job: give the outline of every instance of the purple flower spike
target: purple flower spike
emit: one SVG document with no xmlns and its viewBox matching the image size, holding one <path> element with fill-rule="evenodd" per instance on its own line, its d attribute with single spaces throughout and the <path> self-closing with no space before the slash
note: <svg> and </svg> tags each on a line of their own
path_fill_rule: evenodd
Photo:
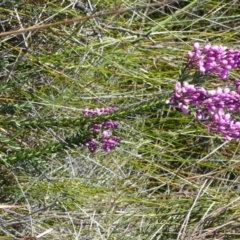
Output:
<svg viewBox="0 0 240 240">
<path fill-rule="evenodd" d="M 219 87 L 213 90 L 207 90 L 202 87 L 196 87 L 185 82 L 184 81 L 183 86 L 178 82 L 175 86 L 174 92 L 171 97 L 167 101 L 167 103 L 175 107 L 180 109 L 183 113 L 187 114 L 189 111 L 189 107 L 196 110 L 196 119 L 202 124 L 211 132 L 218 133 L 224 136 L 225 139 L 228 140 L 240 138 L 240 122 L 233 119 L 232 114 L 240 113 L 240 94 L 239 79 L 235 83 L 237 91 L 232 90 L 228 87 L 222 88 Z"/>
<path fill-rule="evenodd" d="M 234 116 L 240 113 L 240 79 L 236 79 L 234 83 L 224 88 L 218 87 L 212 90 L 208 90 L 203 87 L 196 86 L 185 82 L 182 83 L 178 82 L 175 84 L 174 91 L 170 98 L 165 102 L 182 111 L 183 113 L 188 114 L 191 108 L 195 112 L 196 120 L 200 122 L 203 125 L 211 132 L 220 134 L 228 141 L 232 139 L 240 139 L 240 123 Z M 187 53 L 187 57 L 188 61 L 185 69 L 193 69 L 205 75 L 213 75 L 217 76 L 223 80 L 228 80 L 229 70 L 236 68 L 240 66 L 240 50 L 232 49 L 228 49 L 221 45 L 212 46 L 211 44 L 207 44 L 201 48 L 200 47 L 199 43 L 193 43 L 193 51 Z"/>
<path fill-rule="evenodd" d="M 99 133 L 102 127 L 102 125 L 103 124 L 99 123 L 92 122 L 91 124 L 90 122 L 89 128 L 92 132 L 97 133 Z"/>
<path fill-rule="evenodd" d="M 193 85 L 191 85 L 186 82 L 183 83 L 183 85 L 182 87 L 180 82 L 177 82 L 175 86 L 175 91 L 171 98 L 166 103 L 176 106 L 181 109 L 184 113 L 188 113 L 188 105 L 191 105 L 196 106 L 204 100 L 207 99 L 207 91 L 203 88 L 201 87 L 197 88 Z"/>
<path fill-rule="evenodd" d="M 114 121 L 107 121 L 103 123 L 102 126 L 103 128 L 108 129 L 116 129 L 118 125 L 118 123 Z"/>
<path fill-rule="evenodd" d="M 89 151 L 93 153 L 97 150 L 97 141 L 93 138 L 90 136 L 89 135 L 86 139 L 85 146 L 88 147 Z"/>
<path fill-rule="evenodd" d="M 101 108 L 91 109 L 85 108 L 83 111 L 83 116 L 87 117 L 88 116 L 94 116 L 99 115 L 97 116 L 108 114 L 114 112 L 116 109 L 113 107 L 108 107 L 106 108 Z"/>
<path fill-rule="evenodd" d="M 111 136 L 113 137 L 106 138 L 102 138 L 101 141 L 101 146 L 104 151 L 108 152 L 117 146 L 120 141 L 120 138 L 115 136 Z"/>
<path fill-rule="evenodd" d="M 94 138 L 90 136 L 89 135 L 86 139 L 85 146 L 87 146 L 90 152 L 94 152 L 98 149 L 97 148 L 99 144 L 103 150 L 107 152 L 108 152 L 116 147 L 120 141 L 120 137 L 113 136 L 112 130 L 117 128 L 118 124 L 118 123 L 114 121 L 108 120 L 109 121 L 101 122 L 93 122 L 89 124 L 89 129 L 94 135 L 98 135 L 98 137 L 99 141 L 98 141 Z M 89 109 L 87 108 L 83 110 L 83 116 L 94 116 L 105 115 L 111 113 L 116 109 L 112 107 L 106 107 L 108 108 L 103 108 Z"/>
<path fill-rule="evenodd" d="M 211 44 L 206 44 L 201 51 L 199 43 L 194 43 L 193 46 L 193 52 L 188 52 L 187 56 L 188 60 L 187 68 L 190 69 L 197 69 L 200 73 L 204 74 L 215 75 L 219 77 L 223 80 L 228 80 L 228 71 L 232 69 L 236 68 L 240 66 L 240 51 L 238 50 L 231 49 L 227 50 L 226 48 L 221 45 L 212 46 Z"/>
</svg>

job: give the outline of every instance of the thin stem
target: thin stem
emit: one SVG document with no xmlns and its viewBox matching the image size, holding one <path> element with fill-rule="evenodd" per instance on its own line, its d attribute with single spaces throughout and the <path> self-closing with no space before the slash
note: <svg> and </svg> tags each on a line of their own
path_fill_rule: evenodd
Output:
<svg viewBox="0 0 240 240">
<path fill-rule="evenodd" d="M 106 115 L 98 116 L 84 117 L 82 116 L 78 118 L 66 118 L 54 120 L 52 119 L 47 120 L 35 119 L 24 119 L 20 120 L 6 119 L 2 120 L 0 123 L 3 126 L 15 126 L 19 128 L 20 127 L 47 127 L 51 126 L 64 127 L 77 126 L 81 126 L 89 122 L 97 122 L 109 120 L 118 120 L 123 119 L 129 116 L 136 115 L 148 110 L 155 110 L 164 106 L 165 106 L 165 98 L 163 99 L 153 99 L 143 102 L 142 102 L 131 107 L 128 107 L 117 110 L 112 113 Z"/>
<path fill-rule="evenodd" d="M 83 145 L 86 137 L 86 134 L 84 134 L 80 131 L 75 134 L 74 134 L 69 137 L 64 141 L 50 145 L 49 147 L 49 145 L 45 147 L 40 147 L 27 150 L 21 150 L 11 154 L 9 154 L 6 156 L 1 157 L 0 162 L 1 163 L 7 162 L 7 163 L 11 162 L 15 162 L 17 161 L 30 159 L 41 156 L 48 153 L 53 153 L 64 150 L 64 149 L 68 148 L 72 148 L 76 146 L 77 145 Z"/>
</svg>

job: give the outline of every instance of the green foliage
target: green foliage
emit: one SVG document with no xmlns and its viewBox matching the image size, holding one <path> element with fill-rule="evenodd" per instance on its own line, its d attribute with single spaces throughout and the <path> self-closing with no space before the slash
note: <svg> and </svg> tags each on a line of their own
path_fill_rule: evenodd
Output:
<svg viewBox="0 0 240 240">
<path fill-rule="evenodd" d="M 193 1 L 180 1 L 168 4 L 160 0 L 158 6 L 147 6 L 147 1 L 83 1 L 85 9 L 70 1 L 23 1 L 0 2 L 1 32 L 16 30 L 18 28 L 52 23 L 86 15 L 87 10 L 96 13 L 127 8 L 126 12 L 94 18 L 69 24 L 63 24 L 16 35 L 12 34 L 0 38 L 0 184 L 0 204 L 23 205 L 20 209 L 0 209 L 0 238 L 9 239 L 24 236 L 45 237 L 49 239 L 196 239 L 239 239 L 239 141 L 227 143 L 218 136 L 212 135 L 189 115 L 185 115 L 168 106 L 165 102 L 184 68 L 186 52 L 190 50 L 193 42 L 221 44 L 231 47 L 238 46 L 237 30 L 238 8 L 234 1 L 218 2 L 213 0 Z M 82 144 L 88 133 L 88 123 L 109 120 L 118 120 L 120 124 L 117 133 L 122 139 L 120 146 L 113 151 L 106 153 L 101 150 L 92 155 Z M 92 108 L 114 106 L 118 110 L 108 115 L 94 117 L 82 117 L 82 111 L 85 107 Z M 222 84 L 209 77 L 204 84 L 211 88 Z M 195 83 L 202 84 L 202 76 L 194 76 Z M 232 74 L 231 79 L 237 78 L 237 71 Z M 192 79 L 191 73 L 184 78 Z"/>
</svg>

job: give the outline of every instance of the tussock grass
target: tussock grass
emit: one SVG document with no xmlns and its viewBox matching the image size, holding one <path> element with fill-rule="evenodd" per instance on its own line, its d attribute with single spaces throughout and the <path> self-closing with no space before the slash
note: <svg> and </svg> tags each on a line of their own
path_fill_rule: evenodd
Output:
<svg viewBox="0 0 240 240">
<path fill-rule="evenodd" d="M 133 9 L 120 14 L 114 14 L 68 24 L 64 24 L 19 34 L 10 34 L 0 39 L 0 119 L 1 158 L 5 159 L 15 154 L 36 149 L 42 149 L 62 141 L 85 126 L 36 126 L 25 127 L 16 123 L 30 119 L 37 121 L 81 118 L 82 109 L 111 106 L 129 109 L 129 114 L 119 119 L 120 125 L 117 131 L 122 140 L 118 148 L 108 153 L 99 150 L 93 155 L 85 147 L 65 148 L 53 153 L 50 151 L 42 152 L 36 158 L 27 154 L 25 159 L 4 162 L 0 169 L 0 198 L 2 204 L 24 205 L 19 209 L 1 209 L 0 226 L 0 239 L 11 239 L 23 236 L 31 236 L 40 239 L 182 239 L 239 239 L 239 141 L 227 143 L 221 137 L 211 134 L 198 124 L 191 115 L 184 115 L 167 106 L 152 110 L 146 109 L 136 114 L 130 114 L 135 105 L 151 99 L 167 99 L 177 81 L 180 68 L 184 65 L 186 51 L 190 50 L 193 42 L 221 44 L 231 47 L 238 47 L 238 5 L 232 1 L 205 0 L 201 1 L 163 1 L 151 8 L 150 1 L 77 1 L 20 1 L 0 3 L 0 26 L 2 32 L 12 31 L 20 28 L 52 23 L 90 14 L 127 8 Z M 209 87 L 214 87 L 221 83 L 209 78 Z M 239 71 L 235 71 L 231 77 L 237 77 Z"/>
</svg>

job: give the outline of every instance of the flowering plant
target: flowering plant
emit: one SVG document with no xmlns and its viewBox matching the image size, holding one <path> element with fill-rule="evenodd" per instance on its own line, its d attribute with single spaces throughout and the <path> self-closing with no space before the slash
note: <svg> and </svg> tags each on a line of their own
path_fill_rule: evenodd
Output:
<svg viewBox="0 0 240 240">
<path fill-rule="evenodd" d="M 99 144 L 103 150 L 107 152 L 108 152 L 117 146 L 120 141 L 120 138 L 116 136 L 113 136 L 112 130 L 117 128 L 119 124 L 115 121 L 107 120 L 109 121 L 97 122 L 91 122 L 89 125 L 89 129 L 95 136 L 98 135 L 99 143 L 96 137 L 90 136 L 90 135 L 86 137 L 85 146 L 87 146 L 90 152 L 95 152 Z M 107 108 L 88 109 L 88 108 L 84 109 L 83 112 L 83 116 L 87 117 L 90 116 L 94 116 L 99 115 L 97 116 L 108 114 L 114 112 L 115 108 L 111 107 L 107 107 Z"/>
<path fill-rule="evenodd" d="M 211 90 L 206 89 L 202 86 L 191 84 L 185 81 L 176 83 L 173 94 L 171 96 L 167 101 L 167 103 L 178 108 L 185 114 L 189 113 L 190 109 L 195 109 L 195 118 L 211 132 L 218 133 L 222 135 L 227 140 L 240 138 L 240 121 L 239 121 L 233 117 L 240 112 L 240 80 L 237 79 L 227 87 L 221 88 L 221 87 Z M 201 49 L 199 43 L 194 43 L 193 48 L 193 52 L 189 52 L 187 55 L 187 63 L 184 71 L 191 69 L 193 69 L 197 72 L 196 76 L 214 75 L 225 81 L 229 80 L 229 70 L 236 68 L 240 66 L 240 50 L 228 49 L 220 45 L 218 46 L 212 46 L 208 44 Z"/>
<path fill-rule="evenodd" d="M 222 79 L 223 80 L 228 80 L 228 74 L 229 70 L 239 67 L 240 63 L 240 50 L 232 49 L 228 49 L 225 47 L 221 45 L 216 45 L 206 44 L 201 51 L 199 43 L 194 43 L 193 46 L 193 52 L 188 52 L 187 57 L 188 58 L 187 69 L 195 69 L 199 71 L 200 73 L 208 75 L 215 75 Z"/>
</svg>

